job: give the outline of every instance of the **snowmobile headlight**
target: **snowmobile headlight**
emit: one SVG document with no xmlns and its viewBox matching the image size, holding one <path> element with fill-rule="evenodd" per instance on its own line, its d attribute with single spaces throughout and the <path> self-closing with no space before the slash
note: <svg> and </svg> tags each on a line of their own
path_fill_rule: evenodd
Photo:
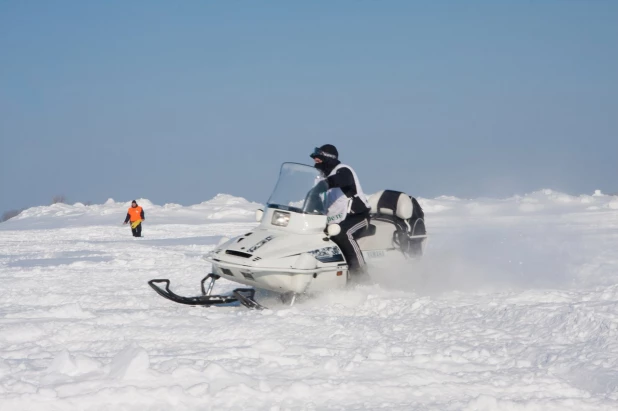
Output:
<svg viewBox="0 0 618 411">
<path fill-rule="evenodd" d="M 278 211 L 273 212 L 273 216 L 271 221 L 272 225 L 280 226 L 285 228 L 288 224 L 290 219 L 290 213 L 286 212 Z"/>
<path fill-rule="evenodd" d="M 337 262 L 344 261 L 344 259 L 339 248 L 334 246 L 330 247 L 326 247 L 308 252 L 314 257 L 321 262 L 325 263 L 332 262 Z"/>
</svg>

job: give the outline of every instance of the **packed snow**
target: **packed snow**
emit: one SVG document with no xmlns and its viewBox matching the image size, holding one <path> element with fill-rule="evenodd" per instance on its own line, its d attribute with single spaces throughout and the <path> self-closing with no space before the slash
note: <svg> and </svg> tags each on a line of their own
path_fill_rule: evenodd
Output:
<svg viewBox="0 0 618 411">
<path fill-rule="evenodd" d="M 4 288 L 0 298 L 0 410 L 211 410 L 234 409 L 269 410 L 618 410 L 618 197 L 601 194 L 575 196 L 546 190 L 505 199 L 462 199 L 451 197 L 421 199 L 430 237 L 424 258 L 414 264 L 372 273 L 375 282 L 300 300 L 290 307 L 268 294 L 258 295 L 270 309 L 254 312 L 238 306 L 202 308 L 178 305 L 159 297 L 146 283 L 152 278 L 169 278 L 178 294 L 198 295 L 199 282 L 211 267 L 202 257 L 224 239 L 242 234 L 254 227 L 254 211 L 261 205 L 223 194 L 195 206 L 157 205 L 138 199 L 145 211 L 144 238 L 134 238 L 122 223 L 130 202 L 86 206 L 81 204 L 35 207 L 0 225 L 0 279 Z M 217 283 L 217 292 L 230 292 L 236 285 L 223 280 Z"/>
</svg>

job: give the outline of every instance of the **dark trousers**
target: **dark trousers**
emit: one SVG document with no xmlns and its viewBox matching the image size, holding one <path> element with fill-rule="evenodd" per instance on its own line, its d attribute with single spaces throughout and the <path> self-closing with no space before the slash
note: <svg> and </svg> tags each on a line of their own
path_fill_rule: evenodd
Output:
<svg viewBox="0 0 618 411">
<path fill-rule="evenodd" d="M 135 228 L 131 228 L 133 236 L 136 237 L 141 237 L 142 226 L 141 221 Z"/>
<path fill-rule="evenodd" d="M 364 272 L 365 262 L 362 253 L 358 244 L 356 241 L 355 236 L 368 227 L 369 222 L 367 214 L 363 214 L 359 215 L 348 215 L 345 220 L 340 223 L 341 231 L 338 235 L 330 238 L 340 247 L 352 274 L 360 273 Z"/>
</svg>

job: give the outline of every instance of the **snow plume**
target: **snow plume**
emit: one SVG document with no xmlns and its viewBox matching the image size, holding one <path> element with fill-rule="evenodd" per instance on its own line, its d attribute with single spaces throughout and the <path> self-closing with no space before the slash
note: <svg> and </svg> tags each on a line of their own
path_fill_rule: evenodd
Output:
<svg viewBox="0 0 618 411">
<path fill-rule="evenodd" d="M 577 255 L 570 255 L 571 251 L 579 247 L 580 238 L 566 228 L 556 227 L 550 229 L 543 227 L 544 223 L 535 219 L 523 218 L 517 222 L 510 221 L 490 226 L 476 218 L 473 225 L 462 228 L 453 220 L 443 227 L 436 226 L 431 232 L 423 258 L 380 268 L 373 276 L 378 283 L 387 287 L 431 294 L 453 291 L 473 292 L 478 291 L 506 291 L 516 289 L 553 287 L 566 287 L 573 281 L 575 273 L 571 269 L 573 260 L 577 260 Z"/>
</svg>

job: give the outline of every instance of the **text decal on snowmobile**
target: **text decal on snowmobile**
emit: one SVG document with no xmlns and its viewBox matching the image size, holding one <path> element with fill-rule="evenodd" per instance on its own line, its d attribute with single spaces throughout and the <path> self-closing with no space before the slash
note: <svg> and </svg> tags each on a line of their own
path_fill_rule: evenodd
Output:
<svg viewBox="0 0 618 411">
<path fill-rule="evenodd" d="M 336 215 L 327 217 L 327 223 L 331 223 L 331 222 L 336 220 L 343 219 L 343 217 L 344 217 L 342 213 Z"/>
<path fill-rule="evenodd" d="M 386 255 L 385 251 L 381 250 L 373 250 L 371 251 L 367 251 L 367 257 L 370 258 L 374 259 L 377 258 L 382 258 L 386 256 Z"/>
<path fill-rule="evenodd" d="M 318 260 L 324 263 L 331 262 L 337 262 L 344 261 L 344 259 L 339 248 L 335 246 L 326 247 L 308 252 Z"/>
<path fill-rule="evenodd" d="M 252 253 L 254 252 L 265 244 L 272 240 L 275 237 L 273 236 L 269 236 L 265 238 L 257 243 L 246 251 L 248 251 L 248 253 Z"/>
</svg>

